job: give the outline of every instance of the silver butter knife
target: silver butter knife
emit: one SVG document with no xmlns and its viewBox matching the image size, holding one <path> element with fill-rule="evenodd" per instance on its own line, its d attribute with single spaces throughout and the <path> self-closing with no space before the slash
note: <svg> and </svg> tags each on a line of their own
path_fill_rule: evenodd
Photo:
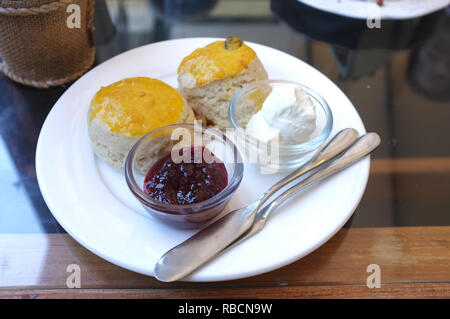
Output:
<svg viewBox="0 0 450 319">
<path fill-rule="evenodd" d="M 358 136 L 357 132 L 352 129 L 347 129 L 340 132 L 320 151 L 318 156 L 314 163 L 308 168 L 298 170 L 286 177 L 262 195 L 259 200 L 248 206 L 235 211 L 231 212 L 164 254 L 155 266 L 155 277 L 163 281 L 174 281 L 182 278 L 205 263 L 213 257 L 218 254 L 231 244 L 249 229 L 252 227 L 257 210 L 265 200 L 284 186 L 293 181 L 301 178 L 312 171 L 328 163 L 354 143 Z"/>
</svg>

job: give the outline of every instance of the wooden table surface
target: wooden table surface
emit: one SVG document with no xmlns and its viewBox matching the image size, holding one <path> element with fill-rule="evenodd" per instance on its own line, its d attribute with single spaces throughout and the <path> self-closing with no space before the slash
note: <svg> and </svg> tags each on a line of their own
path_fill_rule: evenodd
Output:
<svg viewBox="0 0 450 319">
<path fill-rule="evenodd" d="M 314 252 L 298 261 L 280 269 L 261 275 L 233 281 L 209 283 L 190 283 L 186 282 L 162 283 L 155 279 L 128 271 L 103 260 L 82 247 L 67 234 L 36 235 L 0 234 L 0 288 L 0 297 L 35 298 L 63 297 L 70 298 L 110 297 L 153 298 L 346 298 L 423 297 L 444 298 L 450 296 L 450 243 L 449 239 L 450 227 L 446 227 L 397 227 L 342 229 L 330 240 Z M 80 265 L 81 289 L 67 289 L 66 282 L 68 276 L 67 267 L 70 263 Z M 369 275 L 366 268 L 370 264 L 378 264 L 381 270 L 381 288 L 368 288 L 366 282 Z"/>
</svg>

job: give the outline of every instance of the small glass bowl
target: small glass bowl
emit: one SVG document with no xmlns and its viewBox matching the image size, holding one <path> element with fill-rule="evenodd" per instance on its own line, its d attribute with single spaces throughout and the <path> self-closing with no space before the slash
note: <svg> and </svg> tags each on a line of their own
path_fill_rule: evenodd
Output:
<svg viewBox="0 0 450 319">
<path fill-rule="evenodd" d="M 309 95 L 316 107 L 316 128 L 312 135 L 310 140 L 299 144 L 289 144 L 279 143 L 279 145 L 275 145 L 277 157 L 276 161 L 272 161 L 269 163 L 262 163 L 258 162 L 258 164 L 269 172 L 283 172 L 292 170 L 305 164 L 314 156 L 321 146 L 327 139 L 331 132 L 333 124 L 333 117 L 330 109 L 327 103 L 318 93 L 303 85 L 295 82 L 282 80 L 268 80 L 264 81 L 258 81 L 245 86 L 237 92 L 230 102 L 229 111 L 229 119 L 233 127 L 239 132 L 236 142 L 239 146 L 244 148 L 247 159 L 250 152 L 261 152 L 261 142 L 255 137 L 245 133 L 245 126 L 251 117 L 262 105 L 273 88 L 279 86 L 289 86 L 294 89 L 300 87 Z"/>
<path fill-rule="evenodd" d="M 237 189 L 242 179 L 244 170 L 242 158 L 235 144 L 220 131 L 192 124 L 176 124 L 154 130 L 141 138 L 133 147 L 127 157 L 125 165 L 125 176 L 128 187 L 150 215 L 166 223 L 178 228 L 196 228 L 203 225 L 215 217 L 221 212 Z M 144 181 L 147 173 L 156 161 L 175 150 L 191 145 L 207 147 L 224 165 L 228 176 L 228 184 L 222 191 L 207 200 L 197 203 L 182 205 L 165 204 L 152 198 L 144 192 Z"/>
</svg>

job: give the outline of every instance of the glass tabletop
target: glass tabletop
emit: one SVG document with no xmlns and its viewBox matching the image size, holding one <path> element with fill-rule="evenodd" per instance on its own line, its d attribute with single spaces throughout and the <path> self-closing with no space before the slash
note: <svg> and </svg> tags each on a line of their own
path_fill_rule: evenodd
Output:
<svg viewBox="0 0 450 319">
<path fill-rule="evenodd" d="M 120 53 L 139 46 L 163 40 L 190 37 L 224 37 L 236 34 L 245 40 L 263 44 L 283 51 L 295 56 L 316 68 L 336 83 L 352 102 L 362 118 L 367 131 L 379 132 L 383 142 L 372 156 L 371 172 L 366 191 L 352 218 L 345 227 L 423 226 L 450 225 L 450 129 L 450 11 L 445 8 L 418 18 L 403 20 L 381 20 L 381 28 L 369 28 L 366 21 L 338 15 L 314 8 L 295 0 L 272 1 L 262 0 L 149 1 L 141 0 L 125 1 L 97 1 L 95 11 L 96 65 Z M 34 163 L 36 146 L 40 129 L 49 111 L 70 84 L 44 89 L 38 89 L 21 85 L 0 76 L 0 208 L 0 233 L 57 233 L 64 232 L 52 216 L 42 197 L 37 183 Z"/>
</svg>

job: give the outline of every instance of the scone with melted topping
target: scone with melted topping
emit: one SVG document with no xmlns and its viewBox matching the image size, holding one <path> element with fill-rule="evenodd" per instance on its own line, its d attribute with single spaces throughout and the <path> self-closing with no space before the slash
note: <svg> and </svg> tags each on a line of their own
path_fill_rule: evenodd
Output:
<svg viewBox="0 0 450 319">
<path fill-rule="evenodd" d="M 194 113 L 180 93 L 175 89 L 161 81 L 145 77 L 137 77 L 122 80 L 102 88 L 98 91 L 92 100 L 88 115 L 88 134 L 95 154 L 112 167 L 119 170 L 123 170 L 126 157 L 133 145 L 143 136 L 153 130 L 168 125 L 183 123 L 191 123 L 195 120 Z M 161 147 L 156 147 L 153 153 L 156 160 L 164 147 L 164 141 L 161 141 Z M 155 159 L 145 159 L 151 161 Z"/>
<path fill-rule="evenodd" d="M 188 56 L 183 59 L 178 69 L 178 76 L 179 90 L 199 118 L 203 118 L 207 120 L 207 124 L 221 128 L 231 127 L 228 118 L 228 109 L 230 101 L 236 92 L 246 84 L 259 80 L 267 80 L 268 76 L 266 71 L 256 54 L 252 49 L 241 41 L 239 45 L 231 47 L 226 47 L 227 41 L 216 41 L 202 48 L 197 49 Z"/>
</svg>

